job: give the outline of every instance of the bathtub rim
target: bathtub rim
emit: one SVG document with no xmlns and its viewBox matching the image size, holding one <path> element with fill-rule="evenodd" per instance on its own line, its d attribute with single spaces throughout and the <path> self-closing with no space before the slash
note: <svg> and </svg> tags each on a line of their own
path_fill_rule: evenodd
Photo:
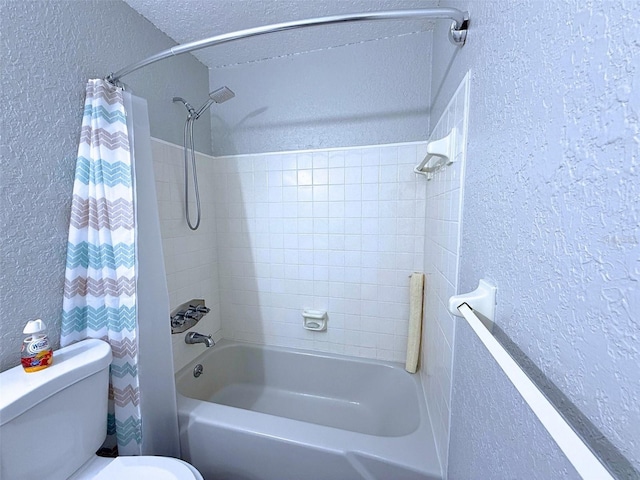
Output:
<svg viewBox="0 0 640 480">
<path fill-rule="evenodd" d="M 306 349 L 302 348 L 270 345 L 254 342 L 241 341 L 230 339 L 222 339 L 213 346 L 206 349 L 186 365 L 177 371 L 174 376 L 176 380 L 187 372 L 192 371 L 194 366 L 200 362 L 198 360 L 210 354 L 216 350 L 225 349 L 235 346 L 241 346 L 264 350 L 270 350 L 278 352 L 292 352 L 306 356 L 310 356 L 320 358 L 331 358 L 363 364 L 371 364 L 399 370 L 404 375 L 408 375 L 415 387 L 421 389 L 422 385 L 419 373 L 412 374 L 406 371 L 403 363 L 362 357 L 352 356 L 344 354 Z"/>
<path fill-rule="evenodd" d="M 191 362 L 175 373 L 181 439 L 185 429 L 194 422 L 210 425 L 217 428 L 270 437 L 282 442 L 308 446 L 342 454 L 352 462 L 363 468 L 357 457 L 389 462 L 398 466 L 435 478 L 443 478 L 435 445 L 433 428 L 423 391 L 420 375 L 406 372 L 402 363 L 297 348 L 277 346 L 223 339 L 213 347 L 208 348 Z M 371 435 L 319 424 L 315 424 L 279 416 L 196 399 L 181 394 L 179 390 L 179 379 L 185 375 L 190 375 L 195 365 L 201 363 L 201 359 L 212 354 L 213 348 L 230 348 L 235 346 L 241 346 L 263 350 L 300 354 L 323 358 L 333 358 L 352 362 L 377 365 L 398 370 L 409 376 L 418 399 L 420 418 L 418 427 L 411 433 L 399 437 Z M 388 449 L 393 447 L 400 448 L 397 459 L 389 460 L 386 456 Z"/>
</svg>

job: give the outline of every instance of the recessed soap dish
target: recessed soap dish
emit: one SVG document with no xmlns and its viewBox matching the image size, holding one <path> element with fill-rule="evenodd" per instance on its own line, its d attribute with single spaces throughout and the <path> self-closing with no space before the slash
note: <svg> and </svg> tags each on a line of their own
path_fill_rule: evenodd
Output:
<svg viewBox="0 0 640 480">
<path fill-rule="evenodd" d="M 303 327 L 308 330 L 315 331 L 325 331 L 327 327 L 328 316 L 326 311 L 318 310 L 304 310 L 302 314 L 303 318 Z"/>
</svg>

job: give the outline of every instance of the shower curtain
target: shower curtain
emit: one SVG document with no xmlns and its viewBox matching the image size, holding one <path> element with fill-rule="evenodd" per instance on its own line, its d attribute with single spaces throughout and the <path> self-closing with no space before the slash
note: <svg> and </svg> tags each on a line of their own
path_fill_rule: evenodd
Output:
<svg viewBox="0 0 640 480">
<path fill-rule="evenodd" d="M 107 440 L 103 448 L 113 454 L 138 455 L 142 453 L 142 423 L 138 369 L 136 263 L 132 159 L 122 90 L 100 79 L 88 80 L 75 175 L 67 251 L 61 341 L 62 346 L 87 338 L 98 338 L 106 341 L 112 346 L 113 360 L 110 368 L 109 409 L 107 420 Z"/>
</svg>

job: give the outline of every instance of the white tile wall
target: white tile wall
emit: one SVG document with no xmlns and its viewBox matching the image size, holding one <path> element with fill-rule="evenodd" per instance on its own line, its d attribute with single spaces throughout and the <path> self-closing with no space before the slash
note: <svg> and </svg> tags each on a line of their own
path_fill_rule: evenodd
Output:
<svg viewBox="0 0 640 480">
<path fill-rule="evenodd" d="M 220 293 L 223 337 L 246 341 L 311 349 L 404 362 L 408 324 L 408 276 L 413 271 L 422 269 L 423 259 L 426 184 L 411 171 L 426 150 L 425 142 L 382 146 L 227 157 L 216 159 L 214 173 L 217 222 Z M 303 329 L 301 314 L 304 308 L 325 309 L 329 313 L 328 331 L 312 332 Z"/>
<path fill-rule="evenodd" d="M 443 138 L 455 126 L 460 134 L 455 149 L 456 153 L 454 163 L 436 172 L 431 180 L 426 181 L 426 219 L 424 243 L 424 269 L 426 276 L 424 323 L 422 343 L 421 372 L 426 397 L 441 465 L 446 478 L 449 439 L 451 382 L 455 328 L 454 318 L 447 310 L 448 297 L 457 293 L 458 277 L 458 261 L 461 227 L 461 211 L 466 153 L 469 93 L 469 74 L 466 75 L 432 132 L 430 140 Z"/>
<path fill-rule="evenodd" d="M 446 135 L 454 125 L 460 130 L 455 163 L 436 173 L 431 181 L 413 173 L 413 167 L 425 156 L 426 142 L 379 146 L 212 158 L 198 153 L 197 157 L 203 215 L 201 227 L 195 233 L 189 230 L 184 219 L 182 148 L 156 139 L 152 142 L 169 294 L 172 308 L 192 298 L 205 298 L 212 311 L 194 328 L 201 333 L 252 342 L 297 347 L 401 362 L 405 360 L 408 323 L 408 276 L 413 270 L 426 272 L 425 311 L 420 370 L 442 467 L 445 472 L 449 435 L 451 382 L 454 336 L 454 320 L 445 307 L 449 296 L 456 293 L 463 179 L 466 150 L 468 80 L 466 76 L 433 131 L 432 140 Z M 312 332 L 302 329 L 301 311 L 306 308 L 325 309 L 330 313 L 327 332 Z M 204 347 L 184 345 L 183 335 L 175 335 L 173 344 L 175 369 L 179 369 L 201 353 Z"/>
<path fill-rule="evenodd" d="M 171 308 L 191 298 L 205 298 L 212 310 L 196 328 L 200 332 L 244 341 L 305 348 L 401 362 L 405 360 L 408 323 L 408 275 L 421 269 L 427 274 L 421 364 L 422 378 L 442 466 L 445 471 L 448 448 L 454 321 L 445 306 L 450 295 L 456 293 L 463 179 L 466 148 L 468 81 L 466 77 L 432 132 L 432 140 L 446 135 L 454 125 L 461 131 L 455 162 L 435 174 L 432 180 L 413 174 L 413 167 L 425 156 L 426 142 L 367 147 L 278 153 L 217 158 L 197 154 L 203 215 L 201 229 L 192 233 L 184 220 L 182 148 L 156 139 L 153 143 L 159 206 Z M 325 309 L 330 313 L 327 332 L 312 332 L 302 329 L 301 311 L 306 308 Z M 182 335 L 174 336 L 174 364 L 177 370 L 201 353 L 203 346 L 185 346 Z"/>
<path fill-rule="evenodd" d="M 455 324 L 446 307 L 449 296 L 456 293 L 466 142 L 469 83 L 467 74 L 433 131 L 430 139 L 442 138 L 456 125 L 459 132 L 455 163 L 435 173 L 432 180 L 413 174 L 413 167 L 425 156 L 426 142 L 354 148 L 264 154 L 216 158 L 197 154 L 203 215 L 201 228 L 195 232 L 189 230 L 184 219 L 182 148 L 159 140 L 152 141 L 168 285 L 172 308 L 192 298 L 205 298 L 212 311 L 194 328 L 199 332 L 251 342 L 297 347 L 401 362 L 405 362 L 408 321 L 408 277 L 413 270 L 426 272 L 425 309 L 421 359 L 421 374 L 441 464 L 445 477 L 449 438 L 451 381 Z M 330 313 L 327 332 L 311 332 L 303 329 L 301 313 L 304 308 L 325 309 Z M 173 344 L 175 369 L 179 369 L 201 353 L 205 347 L 184 345 L 183 335 L 175 335 Z"/>
<path fill-rule="evenodd" d="M 182 147 L 152 138 L 152 146 L 164 255 L 171 309 L 193 298 L 204 298 L 211 312 L 204 317 L 193 330 L 206 334 L 213 334 L 216 341 L 221 335 L 220 306 L 217 267 L 215 211 L 213 181 L 214 158 L 203 154 L 196 154 L 202 210 L 201 226 L 195 231 L 191 231 L 186 224 L 184 209 L 184 172 Z M 174 368 L 178 370 L 193 360 L 205 347 L 201 345 L 185 345 L 184 333 L 173 335 Z M 190 206 L 192 222 L 195 222 L 195 201 Z"/>
</svg>

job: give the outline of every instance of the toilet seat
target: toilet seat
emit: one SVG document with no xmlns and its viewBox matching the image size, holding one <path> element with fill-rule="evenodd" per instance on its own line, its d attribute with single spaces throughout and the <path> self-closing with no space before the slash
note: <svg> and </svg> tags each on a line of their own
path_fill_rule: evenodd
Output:
<svg viewBox="0 0 640 480">
<path fill-rule="evenodd" d="M 95 456 L 68 480 L 110 480 L 114 479 L 123 480 L 204 480 L 199 472 L 191 465 L 181 460 L 167 457 L 149 456 L 136 456 L 109 458 Z"/>
</svg>

